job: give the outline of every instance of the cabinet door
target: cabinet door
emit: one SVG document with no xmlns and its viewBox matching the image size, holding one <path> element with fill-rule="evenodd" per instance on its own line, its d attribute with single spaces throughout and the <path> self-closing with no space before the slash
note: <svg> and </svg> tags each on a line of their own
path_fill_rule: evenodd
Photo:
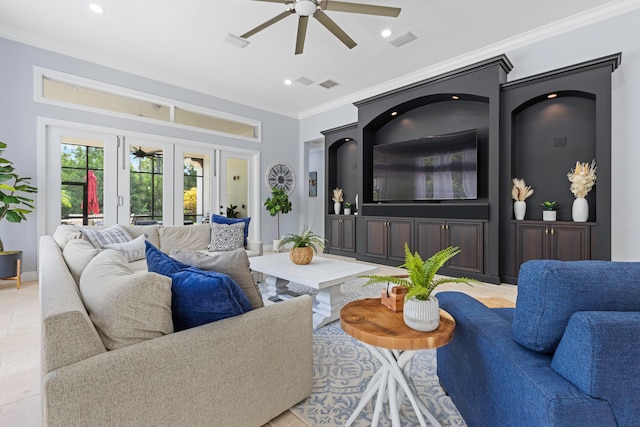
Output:
<svg viewBox="0 0 640 427">
<path fill-rule="evenodd" d="M 405 261 L 405 242 L 409 245 L 409 249 L 413 252 L 413 220 L 395 219 L 390 219 L 387 221 L 388 237 L 388 259 L 392 260 L 396 260 L 401 263 Z"/>
<path fill-rule="evenodd" d="M 341 244 L 342 246 L 342 250 L 350 252 L 356 252 L 356 222 L 354 216 L 349 216 L 342 219 L 342 240 Z"/>
<path fill-rule="evenodd" d="M 343 236 L 341 219 L 337 216 L 330 216 L 330 222 L 329 239 L 328 246 L 329 250 L 341 250 L 343 244 L 342 241 L 342 236 Z"/>
<path fill-rule="evenodd" d="M 484 242 L 483 223 L 463 222 L 448 222 L 445 226 L 446 237 L 446 246 L 456 246 L 460 248 L 461 252 L 451 259 L 447 264 L 448 268 L 479 273 L 484 273 L 483 263 L 483 248 Z"/>
<path fill-rule="evenodd" d="M 420 255 L 424 259 L 428 258 L 437 252 L 442 248 L 443 233 L 445 226 L 445 221 L 415 220 L 415 249 Z"/>
<path fill-rule="evenodd" d="M 364 238 L 365 246 L 364 251 L 367 256 L 387 259 L 387 218 L 378 218 L 370 217 L 368 218 L 364 218 L 364 226 L 365 234 Z"/>
<path fill-rule="evenodd" d="M 550 227 L 550 258 L 563 261 L 584 260 L 591 259 L 590 248 L 590 226 L 560 225 L 554 225 Z"/>
<path fill-rule="evenodd" d="M 549 258 L 549 252 L 547 248 L 547 237 L 549 233 L 549 229 L 546 225 L 538 224 L 518 224 L 516 238 L 516 259 L 517 269 L 519 269 L 520 265 L 528 260 L 539 259 L 545 259 Z"/>
</svg>

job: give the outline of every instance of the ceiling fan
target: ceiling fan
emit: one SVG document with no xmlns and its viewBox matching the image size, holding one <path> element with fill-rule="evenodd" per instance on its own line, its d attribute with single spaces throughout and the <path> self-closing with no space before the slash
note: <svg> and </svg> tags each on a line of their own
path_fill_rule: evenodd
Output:
<svg viewBox="0 0 640 427">
<path fill-rule="evenodd" d="M 141 147 L 137 147 L 139 148 L 131 153 L 137 158 L 158 158 L 162 157 L 162 150 L 150 151 L 143 151 Z"/>
<path fill-rule="evenodd" d="M 303 52 L 309 17 L 312 16 L 317 20 L 351 50 L 357 43 L 343 30 L 324 12 L 325 10 L 332 11 L 353 13 L 374 15 L 396 17 L 400 14 L 401 8 L 356 3 L 330 0 L 254 0 L 258 1 L 286 4 L 289 8 L 280 14 L 247 32 L 239 37 L 246 39 L 285 18 L 293 14 L 299 16 L 295 53 L 297 55 Z"/>
</svg>

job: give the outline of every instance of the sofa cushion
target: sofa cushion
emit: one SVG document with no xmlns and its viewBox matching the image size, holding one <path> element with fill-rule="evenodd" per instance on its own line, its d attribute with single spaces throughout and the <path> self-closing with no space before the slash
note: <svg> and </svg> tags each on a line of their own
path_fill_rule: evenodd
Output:
<svg viewBox="0 0 640 427">
<path fill-rule="evenodd" d="M 80 228 L 82 235 L 96 248 L 103 248 L 105 245 L 115 243 L 122 243 L 130 241 L 131 237 L 122 226 L 117 224 L 105 229 L 101 229 L 90 227 L 84 227 Z"/>
<path fill-rule="evenodd" d="M 83 238 L 80 228 L 74 225 L 59 225 L 54 231 L 52 236 L 55 242 L 57 243 L 62 251 L 66 245 L 70 240 L 81 239 Z"/>
<path fill-rule="evenodd" d="M 226 318 L 242 314 L 252 310 L 251 303 L 241 289 L 229 276 L 219 273 L 201 270 L 194 267 L 171 274 L 172 288 L 172 302 L 173 322 L 176 331 L 192 328 Z"/>
<path fill-rule="evenodd" d="M 206 249 L 210 241 L 210 228 L 209 224 L 194 224 L 183 226 L 158 226 L 158 230 L 160 246 L 157 246 L 160 250 L 168 254 L 173 249 L 197 250 Z"/>
<path fill-rule="evenodd" d="M 229 251 L 244 247 L 244 233 L 245 223 L 240 222 L 233 224 L 211 224 L 211 239 L 209 247 L 209 251 Z"/>
<path fill-rule="evenodd" d="M 247 296 L 253 308 L 258 308 L 263 307 L 263 302 L 262 298 L 249 267 L 249 259 L 244 249 L 235 249 L 237 250 L 208 255 L 194 251 L 171 251 L 171 257 L 183 263 L 208 271 L 212 271 L 225 274 L 229 276 L 237 283 Z"/>
<path fill-rule="evenodd" d="M 134 239 L 139 236 L 144 235 L 148 241 L 156 247 L 160 247 L 160 243 L 158 231 L 159 226 L 151 225 L 123 225 L 123 227 L 128 233 Z"/>
<path fill-rule="evenodd" d="M 127 262 L 131 262 L 145 258 L 145 243 L 146 239 L 144 235 L 140 235 L 134 239 L 127 242 L 107 244 L 103 245 L 103 249 L 111 249 L 119 251 L 123 254 Z"/>
<path fill-rule="evenodd" d="M 103 249 L 97 249 L 90 243 L 86 240 L 81 238 L 69 240 L 65 245 L 63 251 L 63 256 L 68 267 L 76 283 L 79 284 L 82 273 L 91 260 L 100 253 Z"/>
<path fill-rule="evenodd" d="M 215 214 L 212 214 L 212 224 L 235 224 L 241 222 L 245 224 L 244 231 L 244 237 L 243 246 L 246 246 L 248 238 L 249 228 L 251 217 L 245 218 L 227 218 L 227 217 Z"/>
<path fill-rule="evenodd" d="M 146 252 L 146 262 L 148 271 L 157 273 L 168 277 L 172 274 L 186 269 L 192 266 L 183 263 L 165 254 L 157 248 L 148 242 L 145 242 Z"/>
<path fill-rule="evenodd" d="M 513 323 L 513 336 L 518 343 L 532 350 L 540 352 L 554 352 L 567 326 L 570 316 L 577 311 L 640 311 L 640 263 L 599 261 L 574 261 L 568 262 L 549 260 L 535 260 L 523 263 L 519 271 L 517 300 Z"/>
<path fill-rule="evenodd" d="M 174 332 L 171 309 L 171 279 L 155 273 L 135 273 L 129 269 L 123 255 L 116 250 L 105 250 L 88 263 L 80 279 L 80 291 L 88 313 L 107 349 L 113 350 Z"/>
</svg>

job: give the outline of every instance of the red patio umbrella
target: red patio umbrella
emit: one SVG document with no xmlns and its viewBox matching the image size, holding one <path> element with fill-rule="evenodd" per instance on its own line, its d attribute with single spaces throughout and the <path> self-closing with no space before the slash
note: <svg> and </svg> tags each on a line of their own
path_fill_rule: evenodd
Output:
<svg viewBox="0 0 640 427">
<path fill-rule="evenodd" d="M 88 214 L 92 214 L 96 215 L 100 213 L 100 209 L 98 200 L 97 187 L 97 178 L 95 174 L 92 170 L 89 169 L 87 179 L 88 205 Z"/>
</svg>

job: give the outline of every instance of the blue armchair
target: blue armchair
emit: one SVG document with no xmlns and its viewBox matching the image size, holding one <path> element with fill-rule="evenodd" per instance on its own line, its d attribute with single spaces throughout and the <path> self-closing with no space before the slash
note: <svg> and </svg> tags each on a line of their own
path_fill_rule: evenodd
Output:
<svg viewBox="0 0 640 427">
<path fill-rule="evenodd" d="M 602 261 L 576 261 L 570 262 L 535 260 L 521 265 L 518 282 L 518 295 L 515 309 L 490 309 L 467 295 L 455 292 L 441 292 L 437 294 L 441 306 L 456 319 L 456 335 L 451 343 L 437 350 L 437 370 L 440 381 L 469 426 L 521 426 L 525 427 L 540 426 L 638 426 L 640 416 L 640 264 Z"/>
</svg>

